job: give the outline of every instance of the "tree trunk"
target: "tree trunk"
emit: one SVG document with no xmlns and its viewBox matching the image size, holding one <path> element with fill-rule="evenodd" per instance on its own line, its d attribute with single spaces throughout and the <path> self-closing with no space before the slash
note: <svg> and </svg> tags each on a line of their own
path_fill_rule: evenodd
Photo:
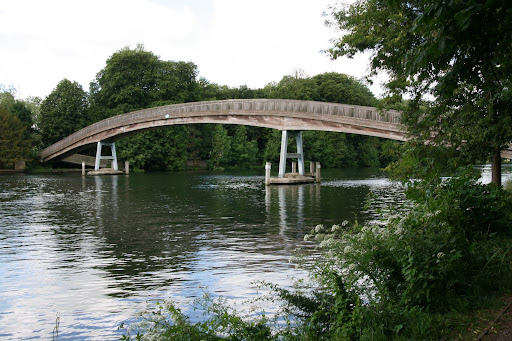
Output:
<svg viewBox="0 0 512 341">
<path fill-rule="evenodd" d="M 494 153 L 492 161 L 492 183 L 493 183 L 501 187 L 501 151 L 498 147 Z"/>
</svg>

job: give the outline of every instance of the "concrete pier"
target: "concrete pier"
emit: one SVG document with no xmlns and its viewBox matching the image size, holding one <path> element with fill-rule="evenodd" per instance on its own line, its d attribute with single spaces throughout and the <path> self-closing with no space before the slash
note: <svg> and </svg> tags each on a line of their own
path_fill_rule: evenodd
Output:
<svg viewBox="0 0 512 341">
<path fill-rule="evenodd" d="M 271 184 L 271 164 L 270 162 L 266 162 L 265 169 L 265 185 L 267 185 L 267 186 Z"/>
<path fill-rule="evenodd" d="M 119 170 L 115 170 L 111 168 L 101 168 L 103 169 L 89 171 L 87 174 L 88 175 L 119 175 L 124 174 L 124 172 Z"/>
<path fill-rule="evenodd" d="M 320 167 L 320 163 L 316 162 L 317 168 L 316 167 L 317 173 L 302 175 L 296 172 L 296 167 L 293 167 L 294 161 L 292 164 L 292 173 L 285 173 L 283 177 L 271 177 L 270 173 L 271 169 L 271 163 L 266 161 L 265 170 L 265 185 L 275 185 L 298 184 L 302 184 L 320 182 L 320 176 L 319 171 Z M 313 165 L 316 163 L 312 162 L 310 163 Z M 310 166 L 310 169 L 313 169 L 312 166 Z"/>
</svg>

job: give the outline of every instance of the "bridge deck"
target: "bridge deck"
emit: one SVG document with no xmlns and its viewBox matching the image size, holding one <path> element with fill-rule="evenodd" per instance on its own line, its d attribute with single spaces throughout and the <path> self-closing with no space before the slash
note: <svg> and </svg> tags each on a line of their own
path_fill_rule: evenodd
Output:
<svg viewBox="0 0 512 341">
<path fill-rule="evenodd" d="M 400 113 L 395 111 L 381 111 L 376 108 L 343 104 L 308 101 L 272 99 L 253 99 L 249 100 L 230 100 L 187 103 L 163 106 L 136 111 L 108 118 L 84 128 L 43 150 L 40 155 L 42 161 L 48 161 L 54 158 L 62 158 L 73 154 L 82 149 L 101 141 L 112 141 L 136 132 L 170 125 L 183 124 L 208 123 L 236 124 L 272 128 L 282 130 L 315 130 L 332 131 L 368 135 L 400 140 L 405 140 L 405 135 L 400 126 Z"/>
<path fill-rule="evenodd" d="M 179 124 L 216 123 L 245 125 L 272 128 L 282 130 L 315 130 L 341 132 L 373 136 L 404 141 L 406 140 L 404 129 L 400 123 L 400 113 L 392 110 L 384 111 L 371 107 L 322 102 L 278 99 L 242 99 L 232 100 L 198 102 L 170 105 L 140 110 L 108 118 L 84 128 L 46 148 L 40 154 L 40 158 L 43 162 L 55 159 L 61 159 L 72 155 L 101 141 L 114 141 L 127 135 L 150 129 Z M 506 158 L 512 158 L 512 150 L 503 151 L 502 156 Z"/>
</svg>

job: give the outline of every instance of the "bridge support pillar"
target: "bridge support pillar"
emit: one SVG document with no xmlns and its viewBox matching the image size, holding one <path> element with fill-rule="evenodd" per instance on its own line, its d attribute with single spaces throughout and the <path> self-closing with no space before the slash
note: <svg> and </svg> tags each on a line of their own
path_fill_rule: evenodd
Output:
<svg viewBox="0 0 512 341">
<path fill-rule="evenodd" d="M 114 142 L 103 142 L 99 141 L 97 145 L 97 150 L 95 162 L 95 171 L 98 171 L 100 168 L 100 164 L 101 160 L 112 160 L 112 168 L 117 171 L 118 169 L 118 165 L 116 153 L 115 144 Z M 102 147 L 105 146 L 110 147 L 110 153 L 112 155 L 106 156 L 102 156 Z"/>
<path fill-rule="evenodd" d="M 286 169 L 286 160 L 289 158 L 296 158 L 298 162 L 298 171 L 300 175 L 304 175 L 304 159 L 303 152 L 302 131 L 290 131 L 285 130 L 282 131 L 281 150 L 280 157 L 279 170 L 278 177 L 284 178 Z M 296 153 L 287 153 L 288 139 L 289 136 L 296 138 L 297 149 Z"/>
</svg>

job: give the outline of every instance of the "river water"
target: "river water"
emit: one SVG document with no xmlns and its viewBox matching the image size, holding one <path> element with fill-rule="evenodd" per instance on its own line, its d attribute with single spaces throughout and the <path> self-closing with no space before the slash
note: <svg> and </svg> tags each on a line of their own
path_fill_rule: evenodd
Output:
<svg viewBox="0 0 512 341">
<path fill-rule="evenodd" d="M 376 169 L 348 169 L 343 170 L 324 170 L 321 184 L 264 187 L 263 171 L 214 173 L 210 172 L 154 173 L 96 177 L 73 174 L 24 174 L 0 176 L 0 340 L 50 339 L 58 317 L 59 323 L 59 340 L 115 340 L 123 334 L 118 330 L 119 324 L 133 321 L 136 313 L 157 300 L 171 298 L 179 302 L 202 295 L 204 289 L 235 302 L 255 297 L 258 291 L 253 281 L 264 280 L 287 286 L 291 277 L 304 275 L 289 260 L 297 246 L 315 253 L 313 245 L 303 241 L 303 236 L 318 224 L 329 226 L 346 220 L 363 222 L 377 218 L 375 211 L 405 201 L 401 186 L 390 181 Z M 371 208 L 364 207 L 369 196 L 375 198 Z"/>
</svg>

